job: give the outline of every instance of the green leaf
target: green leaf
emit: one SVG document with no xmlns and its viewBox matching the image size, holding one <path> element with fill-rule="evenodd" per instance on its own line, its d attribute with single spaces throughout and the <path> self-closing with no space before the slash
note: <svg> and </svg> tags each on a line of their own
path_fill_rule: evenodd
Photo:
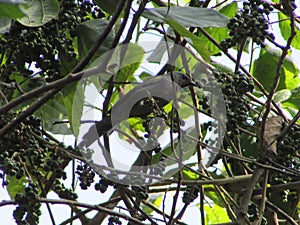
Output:
<svg viewBox="0 0 300 225">
<path fill-rule="evenodd" d="M 286 41 L 288 40 L 291 34 L 290 19 L 284 14 L 280 12 L 279 11 L 278 15 L 280 31 L 283 37 Z M 292 41 L 291 46 L 297 49 L 300 49 L 300 34 L 299 27 L 298 29 L 296 25 L 295 29 L 296 35 Z"/>
<path fill-rule="evenodd" d="M 247 157 L 254 157 L 254 158 L 258 157 L 259 153 L 259 149 L 257 144 L 257 140 L 256 138 L 249 135 L 242 134 L 240 139 L 241 145 L 242 151 L 243 149 L 243 154 Z M 234 161 L 230 164 L 232 164 L 232 169 L 233 167 L 234 172 L 239 173 L 237 172 L 241 170 L 240 169 L 239 165 L 237 165 L 236 161 L 232 160 Z"/>
<path fill-rule="evenodd" d="M 136 130 L 141 130 L 139 131 L 145 132 L 145 127 L 144 129 L 143 122 L 145 120 L 143 120 L 139 118 L 129 118 L 128 121 L 128 125 L 129 123 L 130 127 Z"/>
<path fill-rule="evenodd" d="M 119 2 L 119 0 L 95 0 L 94 2 L 104 11 L 110 14 L 113 14 Z"/>
<path fill-rule="evenodd" d="M 56 18 L 59 12 L 59 4 L 57 0 L 31 0 L 31 1 L 28 6 L 23 6 L 20 8 L 24 11 L 25 15 L 25 16 L 18 20 L 22 25 L 30 27 L 36 27 L 41 26 L 53 19 Z"/>
<path fill-rule="evenodd" d="M 215 62 L 210 63 L 215 67 L 219 69 L 224 72 L 228 73 L 232 73 L 233 72 L 232 68 L 231 68 L 227 65 L 221 64 L 223 63 Z"/>
<path fill-rule="evenodd" d="M 200 176 L 199 173 L 196 173 L 190 170 L 184 169 L 183 168 L 182 172 L 184 180 L 195 180 L 199 179 Z"/>
<path fill-rule="evenodd" d="M 226 5 L 222 8 L 221 8 L 219 12 L 226 16 L 230 18 L 234 17 L 235 15 L 238 10 L 238 6 L 236 1 L 235 1 L 231 3 Z"/>
<path fill-rule="evenodd" d="M 79 133 L 80 122 L 82 115 L 83 108 L 84 102 L 84 92 L 80 82 L 79 83 L 78 85 L 74 84 L 71 84 L 66 87 L 62 90 L 63 98 L 63 99 L 68 116 L 70 124 L 70 126 L 74 135 L 77 136 Z"/>
<path fill-rule="evenodd" d="M 196 59 L 194 55 L 193 55 L 189 52 L 188 51 L 184 51 L 184 53 L 181 53 L 185 55 L 187 61 L 188 67 L 189 68 L 195 68 L 195 66 L 199 64 L 199 59 Z M 180 72 L 184 73 L 188 73 L 191 71 L 186 71 L 186 69 L 184 65 L 185 62 L 182 61 L 183 58 L 182 57 L 178 57 L 175 62 L 175 68 L 181 69 L 180 70 Z"/>
<path fill-rule="evenodd" d="M 42 121 L 42 125 L 45 130 L 50 132 L 54 134 L 60 134 L 67 135 L 72 134 L 68 122 L 64 123 L 55 124 L 56 122 L 60 122 L 68 120 L 68 113 L 66 109 L 62 93 L 60 93 L 55 96 L 55 98 L 50 100 L 41 107 L 35 114 L 41 117 Z"/>
<path fill-rule="evenodd" d="M 78 37 L 78 48 L 80 59 L 82 59 L 87 53 L 94 44 L 96 40 L 106 27 L 108 23 L 107 20 L 100 19 L 96 19 L 94 20 L 89 20 L 82 23 L 77 27 Z M 93 58 L 90 62 L 92 62 L 99 57 L 104 53 L 109 51 L 113 40 L 113 34 L 109 33 L 107 37 L 103 43 L 97 51 Z"/>
<path fill-rule="evenodd" d="M 278 103 L 284 102 L 284 101 L 288 100 L 291 96 L 291 91 L 286 89 L 282 89 L 284 90 L 281 90 L 275 93 L 274 96 L 274 101 Z"/>
<path fill-rule="evenodd" d="M 0 18 L 3 18 L 16 19 L 24 17 L 25 15 L 24 11 L 22 9 L 22 4 L 26 3 L 23 1 L 19 1 L 16 3 L 23 3 L 21 4 L 12 4 L 12 2 L 3 3 L 3 1 L 0 5 Z"/>
<path fill-rule="evenodd" d="M 12 73 L 11 72 L 10 79 L 17 81 L 19 85 L 23 91 L 28 92 L 33 90 L 37 88 L 45 85 L 46 83 L 45 79 L 43 77 L 35 76 L 37 77 L 26 78 L 21 74 L 19 74 L 21 73 L 17 71 Z M 15 90 L 13 96 L 14 99 L 22 94 L 17 90 Z M 31 101 L 24 101 L 23 104 L 30 104 L 33 102 Z"/>
<path fill-rule="evenodd" d="M 276 74 L 276 68 L 278 63 L 280 59 L 281 51 L 276 51 L 272 49 L 261 49 L 259 58 L 255 60 L 252 69 L 252 73 L 257 80 L 262 84 L 267 91 L 269 91 L 274 81 L 274 78 Z M 296 65 L 290 57 L 286 57 L 281 68 L 280 73 L 280 79 L 277 91 L 279 90 L 286 89 L 291 90 L 295 88 L 299 85 L 300 81 L 298 76 L 299 70 Z"/>
<path fill-rule="evenodd" d="M 184 120 L 187 119 L 195 114 L 195 112 L 192 106 L 193 106 L 193 102 L 191 97 L 190 94 L 191 93 L 185 92 L 189 90 L 185 90 L 184 95 L 184 99 L 182 99 L 184 103 L 180 103 L 180 106 L 178 111 L 180 118 Z"/>
<path fill-rule="evenodd" d="M 24 176 L 20 179 L 18 179 L 14 176 L 8 176 L 7 174 L 7 179 L 9 182 L 8 186 L 7 187 L 8 194 L 9 194 L 12 200 L 14 200 L 16 194 L 20 193 L 24 193 L 25 192 L 25 188 L 24 186 L 27 181 L 26 177 Z"/>
<path fill-rule="evenodd" d="M 142 72 L 139 76 L 140 79 L 144 80 L 145 79 L 150 79 L 148 78 L 152 77 L 152 75 L 146 72 Z"/>
<path fill-rule="evenodd" d="M 147 9 L 143 12 L 143 16 L 158 23 L 163 23 L 171 20 L 175 21 L 183 26 L 188 27 L 225 27 L 227 23 L 228 19 L 227 17 L 214 10 L 205 8 L 185 7 L 173 6 L 169 8 L 167 7 L 163 7 L 151 9 Z"/>
<path fill-rule="evenodd" d="M 206 224 L 213 224 L 222 223 L 226 223 L 231 221 L 227 213 L 226 208 L 218 206 L 217 204 L 209 205 L 205 204 L 204 207 L 205 212 L 206 214 L 205 218 Z"/>
<path fill-rule="evenodd" d="M 150 202 L 158 208 L 159 208 L 162 202 L 162 195 L 153 195 L 147 200 Z M 153 211 L 153 209 L 145 205 L 142 205 L 141 207 L 143 211 L 144 212 L 148 215 L 150 215 Z"/>
<path fill-rule="evenodd" d="M 286 107 L 284 108 L 290 107 L 295 109 L 300 110 L 300 88 L 298 87 L 296 88 L 291 91 L 291 95 L 289 99 L 286 101 L 282 103 L 282 106 Z"/>
<path fill-rule="evenodd" d="M 60 52 L 59 54 L 59 58 L 61 67 L 60 72 L 62 76 L 65 76 L 71 72 L 73 68 L 77 65 L 78 61 L 76 60 L 71 56 L 69 54 L 63 53 Z"/>
</svg>

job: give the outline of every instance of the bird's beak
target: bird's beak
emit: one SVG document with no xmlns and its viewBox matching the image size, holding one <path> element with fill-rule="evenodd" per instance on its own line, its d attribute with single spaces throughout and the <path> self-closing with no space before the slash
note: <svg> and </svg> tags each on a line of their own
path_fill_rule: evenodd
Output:
<svg viewBox="0 0 300 225">
<path fill-rule="evenodd" d="M 195 87 L 201 88 L 200 84 L 199 83 L 199 82 L 193 80 L 192 82 L 191 80 L 191 85 Z"/>
</svg>

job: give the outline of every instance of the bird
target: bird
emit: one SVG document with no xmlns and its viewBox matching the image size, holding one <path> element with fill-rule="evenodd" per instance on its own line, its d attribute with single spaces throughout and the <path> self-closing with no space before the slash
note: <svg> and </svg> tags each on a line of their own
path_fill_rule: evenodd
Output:
<svg viewBox="0 0 300 225">
<path fill-rule="evenodd" d="M 95 121 L 93 125 L 89 129 L 83 136 L 80 143 L 78 145 L 79 148 L 88 147 L 92 144 L 104 134 L 111 130 L 117 124 L 129 118 L 138 117 L 145 118 L 153 112 L 153 104 L 149 104 L 149 99 L 155 99 L 154 105 L 160 109 L 161 109 L 171 101 L 175 99 L 176 93 L 180 91 L 180 89 L 190 86 L 199 86 L 189 75 L 179 72 L 169 72 L 166 74 L 153 77 L 138 85 L 126 94 L 120 98 L 118 102 L 110 109 L 108 116 L 99 121 Z"/>
</svg>

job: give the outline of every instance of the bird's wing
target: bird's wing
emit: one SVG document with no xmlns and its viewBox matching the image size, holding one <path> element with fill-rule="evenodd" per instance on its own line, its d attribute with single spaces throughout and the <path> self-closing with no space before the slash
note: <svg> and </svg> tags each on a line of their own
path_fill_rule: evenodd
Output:
<svg viewBox="0 0 300 225">
<path fill-rule="evenodd" d="M 173 100 L 175 95 L 172 82 L 169 76 L 157 76 L 159 77 L 152 78 L 139 85 L 135 87 L 125 95 L 121 97 L 119 101 L 112 107 L 111 112 L 113 124 L 118 123 L 130 117 L 142 117 L 152 112 L 152 110 L 142 105 L 137 104 L 146 98 L 151 97 L 160 99 L 165 101 L 161 104 L 164 105 Z"/>
</svg>

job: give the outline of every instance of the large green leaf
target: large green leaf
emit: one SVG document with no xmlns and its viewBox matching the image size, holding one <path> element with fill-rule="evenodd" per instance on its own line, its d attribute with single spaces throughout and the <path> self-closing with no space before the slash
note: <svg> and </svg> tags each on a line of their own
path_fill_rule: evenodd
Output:
<svg viewBox="0 0 300 225">
<path fill-rule="evenodd" d="M 53 19 L 56 18 L 59 12 L 59 4 L 57 0 L 31 0 L 31 1 L 28 6 L 22 6 L 21 8 L 24 12 L 25 14 L 26 15 L 17 21 L 19 22 L 25 26 L 32 27 L 42 26 L 43 25 Z"/>
<path fill-rule="evenodd" d="M 18 1 L 14 4 L 11 4 L 14 2 L 7 1 L 7 3 L 5 3 L 2 1 L 1 0 L 0 9 L 0 18 L 3 18 L 16 19 L 24 17 L 25 15 L 24 11 L 22 9 L 21 4 L 24 4 L 24 1 Z M 16 4 L 17 3 L 19 4 Z"/>
<path fill-rule="evenodd" d="M 209 9 L 190 7 L 183 7 L 173 6 L 169 8 L 167 7 L 162 7 L 153 9 L 149 9 L 144 12 L 143 16 L 154 21 L 158 23 L 165 23 L 170 25 L 173 29 L 187 40 L 201 55 L 204 60 L 209 61 L 209 57 L 215 53 L 210 52 L 208 48 L 203 45 L 203 38 L 202 40 L 184 27 L 225 27 L 228 21 L 228 18 L 215 10 Z"/>
<path fill-rule="evenodd" d="M 227 17 L 216 11 L 211 9 L 202 8 L 188 7 L 183 7 L 173 6 L 169 8 L 167 7 L 163 7 L 152 9 L 148 9 L 144 11 L 143 16 L 158 23 L 162 23 L 173 20 L 177 22 L 186 27 L 225 27 L 227 23 L 228 19 Z"/>
<path fill-rule="evenodd" d="M 97 19 L 93 20 L 89 20 L 82 23 L 77 27 L 78 35 L 78 49 L 80 58 L 83 58 L 94 44 L 96 40 L 106 27 L 108 23 L 107 20 L 100 19 Z M 110 50 L 110 47 L 112 43 L 113 37 L 112 31 L 107 37 L 96 53 L 91 61 L 92 62 L 93 61 L 104 53 Z"/>
<path fill-rule="evenodd" d="M 274 78 L 276 74 L 276 68 L 278 63 L 280 59 L 281 51 L 276 51 L 272 49 L 261 49 L 261 51 L 258 59 L 254 61 L 252 72 L 255 78 L 264 86 L 268 92 L 274 81 Z M 286 57 L 281 68 L 280 73 L 280 79 L 279 84 L 277 90 L 287 89 L 291 90 L 295 88 L 299 85 L 300 81 L 298 76 L 299 70 L 296 65 L 290 57 Z"/>
<path fill-rule="evenodd" d="M 285 40 L 288 40 L 291 34 L 291 30 L 289 17 L 288 17 L 284 14 L 279 12 L 278 15 L 280 31 L 282 35 Z M 293 48 L 300 49 L 300 32 L 298 27 L 296 25 L 295 29 L 296 35 L 293 40 L 291 44 Z"/>
</svg>

